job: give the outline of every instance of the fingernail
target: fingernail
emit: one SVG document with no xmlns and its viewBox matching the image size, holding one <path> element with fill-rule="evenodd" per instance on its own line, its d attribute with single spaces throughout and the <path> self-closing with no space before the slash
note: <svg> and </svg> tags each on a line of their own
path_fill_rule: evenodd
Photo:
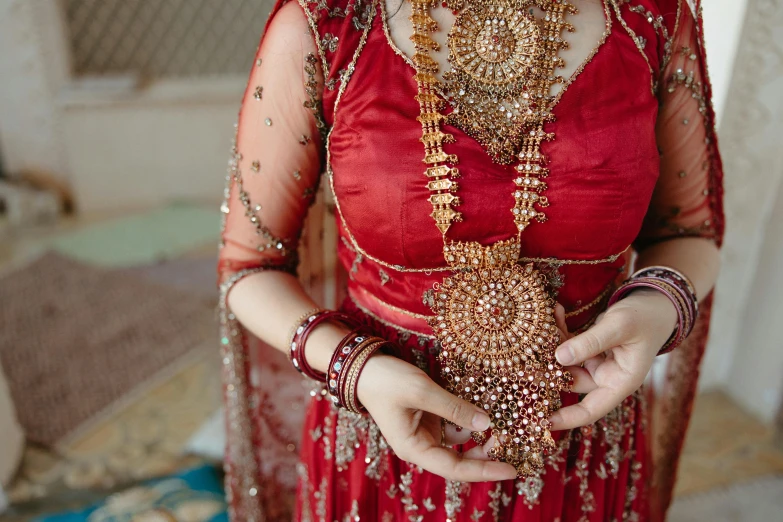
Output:
<svg viewBox="0 0 783 522">
<path fill-rule="evenodd" d="M 498 480 L 511 480 L 517 478 L 517 471 L 511 466 L 507 464 L 502 464 L 502 470 L 499 470 L 498 475 Z"/>
<path fill-rule="evenodd" d="M 472 419 L 472 426 L 475 431 L 484 431 L 489 428 L 490 423 L 490 419 L 485 413 L 481 412 L 476 412 Z"/>
<path fill-rule="evenodd" d="M 517 478 L 518 474 L 516 470 L 514 469 L 513 469 L 507 473 L 504 474 L 504 479 L 502 480 L 512 480 Z"/>
<path fill-rule="evenodd" d="M 561 365 L 568 365 L 572 364 L 575 360 L 575 355 L 573 350 L 569 344 L 562 344 L 556 351 L 556 357 L 558 361 Z"/>
<path fill-rule="evenodd" d="M 557 426 L 561 419 L 560 413 L 556 412 L 555 412 L 548 418 L 550 431 L 556 431 L 559 429 Z"/>
</svg>

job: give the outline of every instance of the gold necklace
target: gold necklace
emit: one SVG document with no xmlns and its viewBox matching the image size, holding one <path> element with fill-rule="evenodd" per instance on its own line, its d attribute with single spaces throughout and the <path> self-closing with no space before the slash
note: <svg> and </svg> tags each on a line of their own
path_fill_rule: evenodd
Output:
<svg viewBox="0 0 783 522">
<path fill-rule="evenodd" d="M 528 476 L 543 468 L 545 453 L 556 449 L 547 418 L 561 406 L 560 392 L 570 389 L 572 378 L 553 358 L 560 339 L 554 317 L 555 302 L 548 290 L 545 277 L 531 264 L 520 265 L 520 233 L 534 220 L 545 220 L 539 208 L 548 205 L 541 193 L 547 187 L 541 179 L 548 174 L 539 145 L 554 136 L 543 131 L 544 122 L 551 121 L 549 92 L 553 83 L 561 80 L 553 71 L 563 63 L 555 54 L 566 45 L 559 35 L 568 26 L 562 17 L 577 10 L 563 0 L 494 0 L 482 1 L 452 0 L 449 6 L 461 10 L 449 35 L 451 71 L 444 76 L 446 81 L 460 86 L 454 112 L 447 117 L 440 112 L 446 102 L 437 94 L 442 84 L 436 76 L 439 66 L 429 53 L 439 47 L 429 34 L 439 29 L 430 12 L 439 0 L 411 0 L 415 67 L 425 165 L 433 217 L 444 238 L 443 255 L 454 274 L 435 286 L 434 316 L 429 322 L 442 346 L 439 358 L 449 391 L 483 408 L 490 416 L 494 445 L 489 452 L 490 457 L 514 465 L 520 476 Z M 510 163 L 509 155 L 517 158 L 513 214 L 518 236 L 483 247 L 480 243 L 447 241 L 446 234 L 452 223 L 463 218 L 453 207 L 460 204 L 454 179 L 459 176 L 457 155 L 444 152 L 442 144 L 454 142 L 453 136 L 442 131 L 443 121 L 457 124 L 486 147 L 492 159 Z M 487 107 L 504 107 L 502 126 L 496 115 L 483 114 Z M 539 23 L 526 9 L 535 4 L 546 13 Z M 519 106 L 506 107 L 512 97 Z"/>
</svg>

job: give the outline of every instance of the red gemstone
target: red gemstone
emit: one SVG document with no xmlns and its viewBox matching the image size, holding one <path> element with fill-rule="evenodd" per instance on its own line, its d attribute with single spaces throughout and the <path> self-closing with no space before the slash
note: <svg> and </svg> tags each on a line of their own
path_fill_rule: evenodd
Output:
<svg viewBox="0 0 783 522">
<path fill-rule="evenodd" d="M 491 309 L 491 313 L 496 316 L 501 314 L 501 310 L 500 308 L 496 306 Z"/>
<path fill-rule="evenodd" d="M 500 40 L 499 36 L 495 35 L 494 34 L 491 38 L 492 42 L 494 43 L 498 43 Z"/>
</svg>

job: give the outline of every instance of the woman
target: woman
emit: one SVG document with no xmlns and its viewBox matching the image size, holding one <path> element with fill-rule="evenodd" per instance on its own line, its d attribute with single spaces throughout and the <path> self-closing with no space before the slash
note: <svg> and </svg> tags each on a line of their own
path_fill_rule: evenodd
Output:
<svg viewBox="0 0 783 522">
<path fill-rule="evenodd" d="M 258 52 L 243 103 L 227 184 L 221 256 L 224 362 L 228 424 L 227 485 L 234 520 L 291 520 L 304 520 L 439 521 L 662 520 L 668 505 L 707 330 L 709 298 L 718 271 L 718 249 L 723 229 L 721 165 L 717 149 L 698 7 L 681 0 L 575 0 L 573 6 L 562 0 L 332 0 L 288 2 L 277 2 Z M 337 314 L 319 312 L 295 276 L 298 241 L 323 173 L 335 201 L 338 258 L 348 274 L 348 295 Z M 278 360 L 289 351 L 297 369 L 328 383 L 311 391 L 300 442 L 296 447 L 296 392 Z M 640 388 L 658 353 L 672 350 L 661 389 Z M 494 279 L 474 303 L 466 287 L 485 276 Z M 487 340 L 489 353 L 508 358 L 465 363 Z M 527 316 L 538 338 L 514 334 Z M 497 385 L 497 393 L 471 380 L 477 374 Z M 472 303 L 463 318 L 461 298 Z"/>
</svg>

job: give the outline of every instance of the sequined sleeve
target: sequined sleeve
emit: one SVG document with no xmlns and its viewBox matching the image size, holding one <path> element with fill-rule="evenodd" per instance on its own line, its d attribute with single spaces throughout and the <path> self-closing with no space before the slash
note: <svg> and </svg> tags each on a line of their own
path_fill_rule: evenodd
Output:
<svg viewBox="0 0 783 522">
<path fill-rule="evenodd" d="M 315 196 L 323 158 L 322 137 L 325 128 L 321 114 L 320 98 L 322 75 L 315 56 L 316 50 L 304 13 L 296 2 L 290 2 L 280 9 L 270 22 L 256 56 L 242 103 L 226 181 L 225 200 L 221 208 L 224 217 L 219 265 L 220 276 L 222 281 L 243 270 L 266 268 L 295 272 L 297 264 L 297 248 L 307 211 Z"/>
<path fill-rule="evenodd" d="M 642 248 L 652 243 L 675 237 L 691 236 L 709 238 L 719 242 L 723 232 L 722 181 L 722 170 L 715 132 L 714 114 L 711 103 L 711 92 L 704 55 L 700 12 L 694 12 L 686 1 L 682 0 L 666 57 L 659 84 L 660 106 L 656 129 L 660 158 L 660 174 L 645 221 L 635 246 Z"/>
</svg>

